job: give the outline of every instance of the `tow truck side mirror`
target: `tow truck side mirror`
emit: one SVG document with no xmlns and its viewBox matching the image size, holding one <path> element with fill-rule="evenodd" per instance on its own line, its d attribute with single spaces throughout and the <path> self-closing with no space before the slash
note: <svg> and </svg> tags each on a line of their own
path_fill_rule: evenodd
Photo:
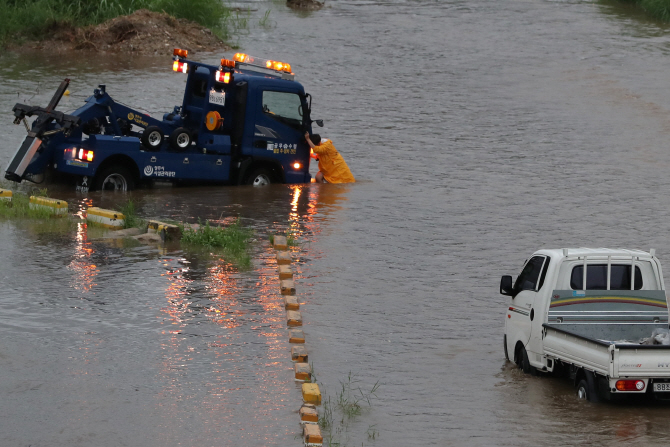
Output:
<svg viewBox="0 0 670 447">
<path fill-rule="evenodd" d="M 320 127 L 323 127 L 324 125 L 323 120 L 315 120 L 316 124 Z"/>
<path fill-rule="evenodd" d="M 503 295 L 512 296 L 513 298 L 515 294 L 514 294 L 512 278 L 510 275 L 505 275 L 501 277 L 500 288 L 500 293 Z"/>
</svg>

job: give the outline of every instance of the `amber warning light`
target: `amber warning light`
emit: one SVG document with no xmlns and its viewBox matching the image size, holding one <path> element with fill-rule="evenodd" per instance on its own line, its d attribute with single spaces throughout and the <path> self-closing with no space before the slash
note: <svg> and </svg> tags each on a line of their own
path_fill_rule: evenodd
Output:
<svg viewBox="0 0 670 447">
<path fill-rule="evenodd" d="M 176 56 L 186 58 L 188 57 L 188 50 L 180 49 L 175 48 L 173 51 L 173 55 Z"/>
<path fill-rule="evenodd" d="M 259 58 L 242 53 L 236 53 L 233 59 L 238 62 L 273 70 L 288 73 L 292 73 L 290 64 L 283 62 L 266 59 Z"/>
</svg>

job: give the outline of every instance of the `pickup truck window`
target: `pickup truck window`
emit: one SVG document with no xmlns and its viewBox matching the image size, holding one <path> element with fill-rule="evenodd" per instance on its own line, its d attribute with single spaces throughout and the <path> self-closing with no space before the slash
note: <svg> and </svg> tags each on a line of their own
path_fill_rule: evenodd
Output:
<svg viewBox="0 0 670 447">
<path fill-rule="evenodd" d="M 573 290 L 607 290 L 607 264 L 587 264 L 587 280 L 586 289 L 583 288 L 583 264 L 573 267 L 571 275 L 570 285 Z M 611 269 L 610 290 L 631 290 L 631 265 L 612 264 Z M 639 267 L 635 266 L 635 290 L 640 290 L 643 286 L 642 274 Z"/>
<path fill-rule="evenodd" d="M 535 256 L 529 260 L 518 277 L 514 286 L 514 290 L 518 292 L 524 290 L 535 290 L 545 260 L 545 256 Z"/>
<path fill-rule="evenodd" d="M 264 91 L 262 97 L 263 111 L 266 115 L 273 119 L 296 129 L 301 129 L 303 120 L 302 115 L 302 103 L 299 95 L 293 93 L 289 93 L 272 91 Z"/>
</svg>

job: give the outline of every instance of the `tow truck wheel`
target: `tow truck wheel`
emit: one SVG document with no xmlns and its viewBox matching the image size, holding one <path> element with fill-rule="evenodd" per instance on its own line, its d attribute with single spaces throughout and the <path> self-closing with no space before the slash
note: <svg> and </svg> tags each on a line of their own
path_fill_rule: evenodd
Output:
<svg viewBox="0 0 670 447">
<path fill-rule="evenodd" d="M 141 141 L 144 146 L 148 149 L 153 150 L 158 150 L 161 145 L 163 141 L 164 135 L 161 129 L 157 126 L 148 126 L 143 132 L 141 137 Z"/>
<path fill-rule="evenodd" d="M 120 165 L 116 165 L 105 169 L 96 177 L 96 189 L 102 191 L 129 191 L 134 189 L 135 184 L 133 176 L 128 169 Z"/>
<path fill-rule="evenodd" d="M 192 137 L 190 132 L 186 129 L 182 127 L 179 127 L 172 132 L 170 136 L 170 145 L 173 150 L 178 151 L 183 151 L 187 149 L 191 145 Z"/>
<path fill-rule="evenodd" d="M 263 168 L 257 168 L 247 177 L 247 181 L 245 183 L 250 185 L 257 186 L 263 186 L 268 185 L 272 183 L 272 177 L 270 173 L 267 169 Z"/>
</svg>

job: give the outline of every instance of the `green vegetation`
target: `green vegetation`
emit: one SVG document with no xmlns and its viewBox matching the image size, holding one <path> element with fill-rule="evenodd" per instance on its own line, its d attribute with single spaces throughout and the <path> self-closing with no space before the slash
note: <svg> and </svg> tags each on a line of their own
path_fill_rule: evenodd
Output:
<svg viewBox="0 0 670 447">
<path fill-rule="evenodd" d="M 340 389 L 334 399 L 329 396 L 323 400 L 322 410 L 318 420 L 324 439 L 324 445 L 329 447 L 342 446 L 346 439 L 349 426 L 353 422 L 367 410 L 371 408 L 373 400 L 377 397 L 376 393 L 380 385 L 378 380 L 369 391 L 365 391 L 358 385 L 359 381 L 354 373 L 349 373 L 346 381 L 340 381 Z M 375 425 L 369 425 L 366 433 L 369 441 L 375 441 L 380 435 Z M 317 382 L 314 374 L 313 365 L 310 364 L 312 376 L 311 382 Z M 324 386 L 320 386 L 323 393 Z"/>
<path fill-rule="evenodd" d="M 53 213 L 47 210 L 42 209 L 30 209 L 30 200 L 28 195 L 14 191 L 12 200 L 10 201 L 0 200 L 0 218 L 13 218 L 36 219 L 49 219 L 55 216 Z M 46 189 L 33 192 L 33 195 L 46 197 L 47 193 Z"/>
<path fill-rule="evenodd" d="M 620 0 L 621 2 L 635 5 L 651 17 L 667 22 L 670 22 L 670 0 Z"/>
<path fill-rule="evenodd" d="M 242 267 L 247 267 L 251 265 L 251 258 L 248 252 L 249 242 L 253 235 L 253 231 L 242 227 L 238 218 L 236 222 L 226 227 L 216 227 L 210 226 L 209 222 L 194 229 L 188 227 L 184 228 L 181 240 L 182 244 L 196 246 L 223 251 L 227 258 Z"/>
<path fill-rule="evenodd" d="M 98 24 L 117 16 L 129 14 L 140 8 L 158 12 L 165 12 L 175 17 L 191 20 L 211 29 L 216 35 L 223 39 L 229 37 L 228 25 L 234 18 L 230 9 L 220 0 L 0 0 L 0 8 L 3 12 L 3 18 L 0 22 L 0 41 L 4 42 L 29 38 L 37 39 L 42 38 L 59 25 L 85 26 Z"/>
<path fill-rule="evenodd" d="M 118 211 L 122 213 L 125 217 L 124 224 L 124 228 L 142 228 L 142 229 L 146 227 L 146 221 L 138 216 L 135 203 L 131 198 L 127 202 L 119 207 Z"/>
</svg>

